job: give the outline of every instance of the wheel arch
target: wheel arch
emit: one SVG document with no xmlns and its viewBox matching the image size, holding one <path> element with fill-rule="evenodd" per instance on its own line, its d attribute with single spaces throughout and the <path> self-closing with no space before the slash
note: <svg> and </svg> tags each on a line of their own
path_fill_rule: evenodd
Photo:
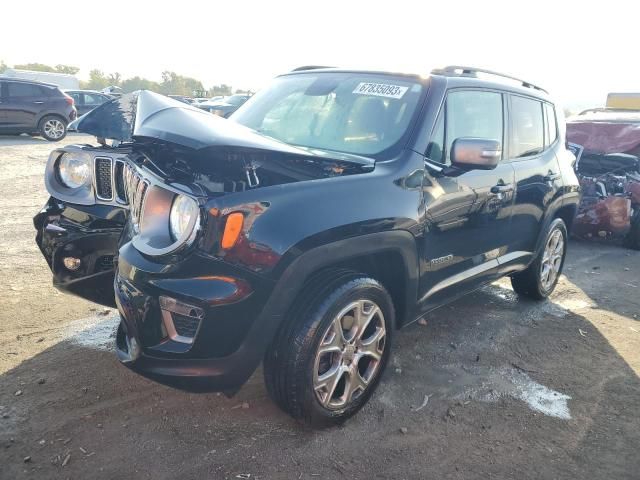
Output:
<svg viewBox="0 0 640 480">
<path fill-rule="evenodd" d="M 58 112 L 47 112 L 39 116 L 36 126 L 39 131 L 41 128 L 42 121 L 47 117 L 51 116 L 59 118 L 67 127 L 70 122 L 64 116 Z"/>
<path fill-rule="evenodd" d="M 554 205 L 553 208 L 549 208 L 548 213 L 545 218 L 539 233 L 534 254 L 534 258 L 540 251 L 544 244 L 545 236 L 550 224 L 557 219 L 561 219 L 565 223 L 567 230 L 567 234 L 570 235 L 572 225 L 577 212 L 578 207 L 577 203 L 571 202 L 566 204 L 558 200 L 559 205 Z"/>
<path fill-rule="evenodd" d="M 287 294 L 281 306 L 283 313 L 294 303 L 296 297 L 306 285 L 308 281 L 320 271 L 329 269 L 350 270 L 367 275 L 381 283 L 388 291 L 392 298 L 396 312 L 396 327 L 406 324 L 416 302 L 418 285 L 418 255 L 415 237 L 407 230 L 393 230 L 362 235 L 336 241 L 313 248 L 301 254 L 287 266 L 280 276 L 275 288 L 273 296 L 278 296 L 278 290 L 284 290 Z"/>
</svg>

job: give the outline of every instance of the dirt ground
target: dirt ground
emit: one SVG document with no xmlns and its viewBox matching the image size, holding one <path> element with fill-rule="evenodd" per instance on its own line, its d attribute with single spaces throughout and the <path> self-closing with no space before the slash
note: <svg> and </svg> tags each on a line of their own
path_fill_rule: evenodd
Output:
<svg viewBox="0 0 640 480">
<path fill-rule="evenodd" d="M 614 245 L 571 242 L 565 273 L 556 292 L 548 302 L 536 303 L 519 299 L 504 280 L 430 314 L 425 325 L 414 324 L 396 335 L 392 363 L 368 406 L 344 426 L 317 432 L 306 429 L 278 410 L 268 397 L 259 370 L 234 399 L 215 394 L 189 394 L 159 385 L 134 374 L 118 364 L 111 347 L 117 312 L 56 292 L 51 285 L 50 273 L 36 246 L 31 218 L 47 200 L 42 174 L 51 143 L 26 137 L 0 137 L 0 273 L 5 292 L 0 299 L 0 479 L 77 479 L 317 479 L 428 479 L 497 478 L 524 479 L 638 479 L 640 470 L 640 317 L 640 254 Z M 89 141 L 88 137 L 69 137 L 64 143 Z"/>
</svg>

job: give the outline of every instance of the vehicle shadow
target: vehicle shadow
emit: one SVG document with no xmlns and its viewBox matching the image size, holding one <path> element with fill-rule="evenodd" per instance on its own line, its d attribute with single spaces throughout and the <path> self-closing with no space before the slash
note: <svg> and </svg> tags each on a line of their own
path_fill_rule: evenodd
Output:
<svg viewBox="0 0 640 480">
<path fill-rule="evenodd" d="M 427 316 L 427 326 L 415 324 L 396 334 L 393 357 L 377 393 L 361 413 L 341 427 L 312 431 L 283 414 L 269 399 L 258 371 L 234 399 L 213 393 L 187 393 L 154 383 L 119 365 L 112 351 L 103 349 L 116 318 L 99 319 L 87 334 L 101 337 L 103 341 L 83 343 L 73 336 L 50 347 L 1 375 L 0 461 L 6 478 L 103 478 L 128 477 L 161 479 L 190 478 L 483 478 L 632 478 L 640 465 L 635 449 L 640 442 L 640 424 L 634 406 L 640 393 L 640 380 L 626 359 L 597 327 L 600 310 L 566 308 L 562 302 L 580 280 L 572 279 L 572 270 L 550 302 L 539 303 L 519 299 L 505 282 L 491 285 Z M 560 404 L 567 406 L 566 414 L 554 408 Z"/>
</svg>

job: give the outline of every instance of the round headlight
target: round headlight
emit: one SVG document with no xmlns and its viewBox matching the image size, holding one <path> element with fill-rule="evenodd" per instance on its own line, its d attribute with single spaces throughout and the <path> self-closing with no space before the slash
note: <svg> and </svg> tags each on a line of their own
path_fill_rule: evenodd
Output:
<svg viewBox="0 0 640 480">
<path fill-rule="evenodd" d="M 74 189 L 79 188 L 89 183 L 91 176 L 91 156 L 82 152 L 67 152 L 62 155 L 58 163 L 58 172 L 60 180 L 66 187 Z"/>
<path fill-rule="evenodd" d="M 174 200 L 171 209 L 169 221 L 171 234 L 174 241 L 183 241 L 189 245 L 194 239 L 199 226 L 199 206 L 195 200 L 184 195 L 177 195 Z"/>
</svg>

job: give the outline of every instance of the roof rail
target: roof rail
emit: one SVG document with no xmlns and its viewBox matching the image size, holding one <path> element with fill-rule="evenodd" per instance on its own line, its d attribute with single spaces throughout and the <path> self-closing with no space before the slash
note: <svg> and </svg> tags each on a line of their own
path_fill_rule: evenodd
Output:
<svg viewBox="0 0 640 480">
<path fill-rule="evenodd" d="M 434 69 L 431 73 L 436 75 L 457 76 L 470 76 L 479 73 L 481 73 L 501 77 L 520 83 L 524 88 L 531 88 L 547 93 L 547 91 L 541 87 L 532 83 L 515 77 L 490 70 L 480 68 L 464 66 L 460 66 L 452 65 L 454 66 L 449 66 L 439 69 Z"/>
<path fill-rule="evenodd" d="M 335 67 L 326 66 L 310 65 L 308 66 L 303 66 L 295 68 L 290 72 L 292 72 L 309 70 L 320 69 L 330 68 L 334 68 Z"/>
</svg>

